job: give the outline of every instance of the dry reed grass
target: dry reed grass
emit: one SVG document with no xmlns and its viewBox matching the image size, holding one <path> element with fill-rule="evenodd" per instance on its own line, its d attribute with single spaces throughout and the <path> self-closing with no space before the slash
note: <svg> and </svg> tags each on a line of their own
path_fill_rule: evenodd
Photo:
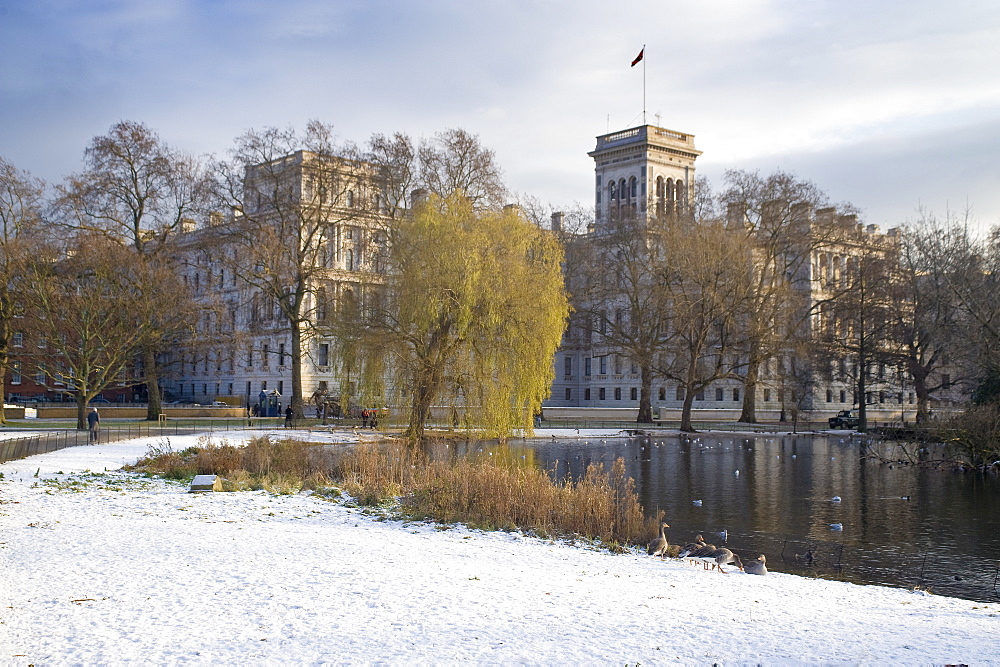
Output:
<svg viewBox="0 0 1000 667">
<path fill-rule="evenodd" d="M 223 476 L 225 490 L 266 490 L 273 493 L 296 493 L 302 490 L 324 489 L 335 482 L 360 504 L 371 506 L 397 504 L 406 515 L 449 523 L 457 522 L 490 529 L 525 530 L 541 535 L 580 536 L 614 548 L 631 544 L 643 545 L 657 532 L 660 518 L 645 520 L 634 487 L 634 481 L 626 475 L 624 462 L 618 458 L 607 472 L 601 464 L 591 464 L 579 480 L 565 478 L 554 480 L 549 474 L 503 448 L 477 455 L 440 460 L 428 456 L 424 451 L 408 445 L 359 445 L 332 465 L 309 443 L 258 437 L 241 447 L 204 440 L 199 447 L 177 453 L 167 447 L 151 448 L 150 454 L 131 468 L 178 479 L 204 473 Z"/>
<path fill-rule="evenodd" d="M 576 535 L 614 545 L 642 543 L 649 531 L 631 479 L 626 476 L 624 462 L 618 459 L 607 473 L 601 464 L 590 465 L 581 479 L 575 482 L 568 478 L 553 481 L 549 474 L 499 450 L 492 455 L 462 457 L 447 461 L 431 460 L 424 454 L 406 446 L 383 448 L 364 446 L 343 457 L 334 475 L 348 493 L 364 503 L 380 503 L 398 497 L 404 510 L 411 515 L 446 522 L 458 522 L 494 529 L 526 529 L 542 535 Z"/>
</svg>

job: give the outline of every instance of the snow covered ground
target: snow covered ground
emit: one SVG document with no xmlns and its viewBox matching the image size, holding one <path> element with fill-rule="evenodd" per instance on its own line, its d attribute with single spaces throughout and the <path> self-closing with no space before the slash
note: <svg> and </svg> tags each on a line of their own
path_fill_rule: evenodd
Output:
<svg viewBox="0 0 1000 667">
<path fill-rule="evenodd" d="M 518 535 L 391 521 L 346 505 L 308 496 L 272 496 L 262 492 L 188 494 L 184 485 L 116 472 L 121 465 L 136 460 L 156 438 L 74 448 L 0 464 L 0 664 L 329 663 L 728 664 L 787 663 L 1000 663 L 1000 606 L 895 589 L 810 579 L 772 572 L 761 578 L 729 568 L 726 576 L 677 561 L 662 562 L 642 554 L 621 555 Z M 349 443 L 357 437 L 348 431 L 308 437 Z M 170 437 L 174 450 L 195 444 L 197 437 Z M 236 442 L 246 434 L 224 436 Z"/>
</svg>

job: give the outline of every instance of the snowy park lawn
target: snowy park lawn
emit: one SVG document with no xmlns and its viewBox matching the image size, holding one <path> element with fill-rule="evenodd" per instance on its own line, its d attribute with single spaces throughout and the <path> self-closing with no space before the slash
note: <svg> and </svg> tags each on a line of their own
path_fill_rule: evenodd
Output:
<svg viewBox="0 0 1000 667">
<path fill-rule="evenodd" d="M 773 572 L 761 578 L 728 567 L 725 575 L 672 560 L 662 562 L 639 552 L 625 555 L 514 534 L 391 520 L 345 503 L 307 495 L 273 496 L 263 492 L 188 494 L 186 485 L 117 471 L 142 456 L 158 437 L 118 443 L 78 447 L 0 464 L 0 664 L 335 663 L 671 664 L 844 663 L 969 664 L 1000 663 L 1000 606 L 889 588 L 810 579 Z M 350 442 L 357 436 L 347 432 L 320 435 L 303 432 L 304 439 Z M 197 436 L 169 438 L 175 451 L 198 443 Z M 214 434 L 238 443 L 246 433 Z"/>
</svg>

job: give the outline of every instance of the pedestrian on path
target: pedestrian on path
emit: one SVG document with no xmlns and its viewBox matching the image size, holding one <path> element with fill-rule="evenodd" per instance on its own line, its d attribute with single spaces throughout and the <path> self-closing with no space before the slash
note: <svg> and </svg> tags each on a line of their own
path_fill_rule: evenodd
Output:
<svg viewBox="0 0 1000 667">
<path fill-rule="evenodd" d="M 98 440 L 98 434 L 100 422 L 100 418 L 97 407 L 93 407 L 91 411 L 87 416 L 87 420 L 89 429 L 89 444 L 95 444 Z"/>
</svg>

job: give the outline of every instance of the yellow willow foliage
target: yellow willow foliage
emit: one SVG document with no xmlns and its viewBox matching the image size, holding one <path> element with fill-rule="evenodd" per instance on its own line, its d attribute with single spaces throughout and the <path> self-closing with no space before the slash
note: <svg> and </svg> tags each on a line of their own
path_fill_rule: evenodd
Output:
<svg viewBox="0 0 1000 667">
<path fill-rule="evenodd" d="M 466 407 L 466 421 L 486 435 L 505 437 L 515 428 L 530 428 L 533 414 L 547 396 L 553 377 L 553 358 L 565 327 L 569 308 L 560 267 L 563 256 L 561 246 L 553 236 L 526 221 L 515 211 L 476 211 L 466 199 L 457 194 L 445 199 L 433 198 L 417 209 L 412 217 L 401 223 L 392 250 L 398 281 L 396 293 L 398 308 L 394 331 L 399 374 L 411 388 L 426 387 L 436 400 L 460 392 Z"/>
</svg>

